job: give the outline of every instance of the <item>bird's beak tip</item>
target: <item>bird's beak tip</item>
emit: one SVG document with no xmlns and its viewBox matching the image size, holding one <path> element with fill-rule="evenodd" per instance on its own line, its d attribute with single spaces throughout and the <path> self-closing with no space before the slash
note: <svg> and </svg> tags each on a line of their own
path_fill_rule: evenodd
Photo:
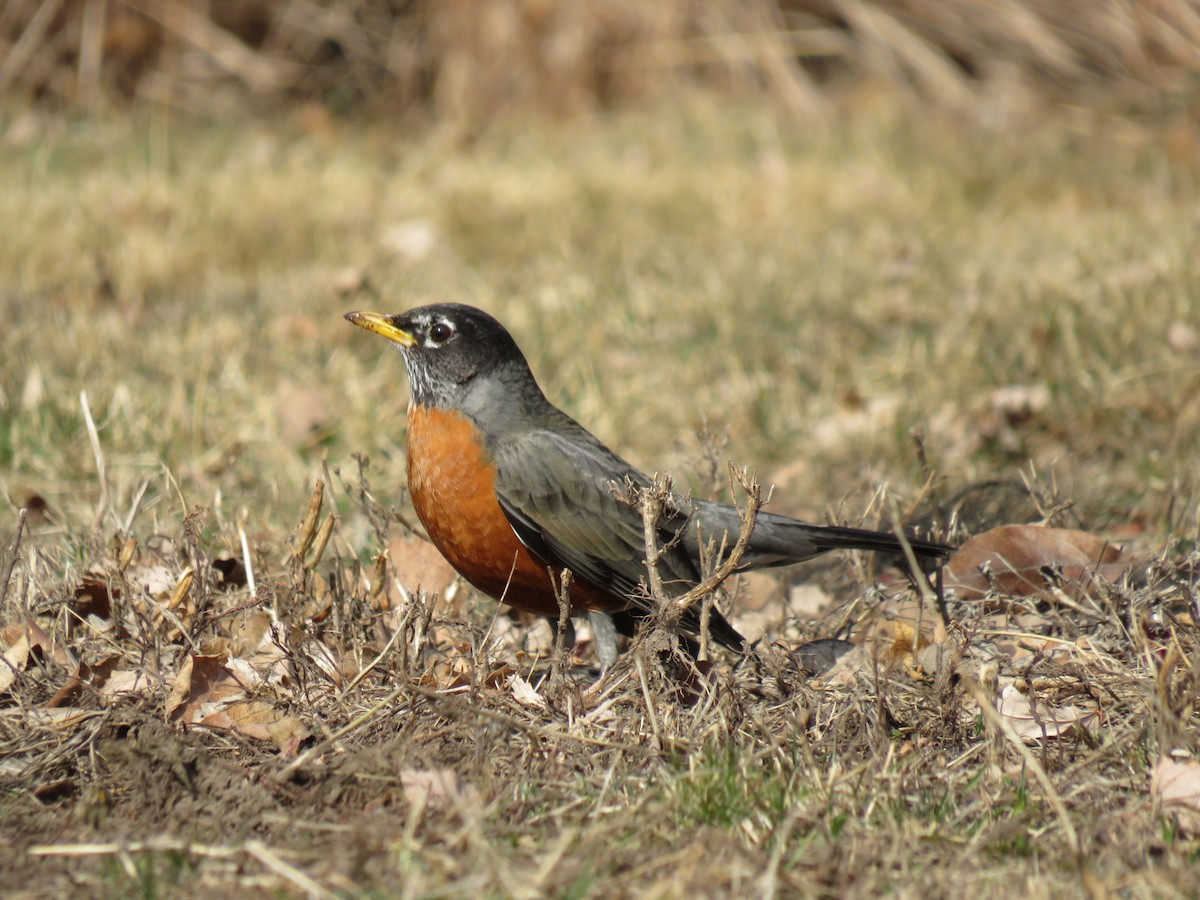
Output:
<svg viewBox="0 0 1200 900">
<path fill-rule="evenodd" d="M 416 338 L 410 333 L 396 326 L 393 322 L 393 318 L 384 314 L 374 312 L 356 311 L 344 314 L 344 318 L 354 324 L 367 330 L 378 334 L 404 347 L 412 346 L 417 343 Z"/>
</svg>

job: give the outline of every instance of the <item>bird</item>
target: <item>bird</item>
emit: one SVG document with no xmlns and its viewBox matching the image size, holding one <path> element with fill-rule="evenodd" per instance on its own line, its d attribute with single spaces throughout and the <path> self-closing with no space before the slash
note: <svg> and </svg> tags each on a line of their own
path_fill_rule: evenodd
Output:
<svg viewBox="0 0 1200 900">
<path fill-rule="evenodd" d="M 464 579 L 480 591 L 521 611 L 558 618 L 562 570 L 570 569 L 570 615 L 608 613 L 617 632 L 633 636 L 641 621 L 656 612 L 656 602 L 646 589 L 646 541 L 642 512 L 628 499 L 629 488 L 648 490 L 655 483 L 546 398 L 516 340 L 496 318 L 481 309 L 458 303 L 436 303 L 397 314 L 346 312 L 345 319 L 396 344 L 402 355 L 409 383 L 406 459 L 408 489 L 416 513 L 433 544 Z M 901 539 L 889 532 L 807 523 L 781 514 L 759 512 L 738 569 L 742 570 L 791 565 L 839 548 L 903 554 Z M 741 528 L 741 514 L 735 506 L 671 493 L 659 526 L 659 569 L 666 593 L 678 597 L 700 581 L 702 543 L 728 534 L 730 546 Z M 708 622 L 710 638 L 736 653 L 745 651 L 745 638 L 714 607 Z M 913 537 L 906 541 L 920 561 L 935 565 L 950 554 L 950 546 Z M 700 614 L 692 605 L 677 624 L 685 638 L 701 634 Z M 607 657 L 616 653 L 613 634 Z"/>
</svg>

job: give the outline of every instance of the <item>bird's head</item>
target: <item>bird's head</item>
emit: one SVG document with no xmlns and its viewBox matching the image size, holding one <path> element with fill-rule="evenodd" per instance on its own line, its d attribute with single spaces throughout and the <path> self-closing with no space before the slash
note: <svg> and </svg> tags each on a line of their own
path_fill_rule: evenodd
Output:
<svg viewBox="0 0 1200 900">
<path fill-rule="evenodd" d="M 410 381 L 412 403 L 427 407 L 464 407 L 470 395 L 479 393 L 480 383 L 499 373 L 505 383 L 534 382 L 524 357 L 511 335 L 494 317 L 474 307 L 453 303 L 442 303 L 415 308 L 400 314 L 384 314 L 372 312 L 353 312 L 345 314 L 346 319 L 395 343 L 402 353 Z"/>
</svg>

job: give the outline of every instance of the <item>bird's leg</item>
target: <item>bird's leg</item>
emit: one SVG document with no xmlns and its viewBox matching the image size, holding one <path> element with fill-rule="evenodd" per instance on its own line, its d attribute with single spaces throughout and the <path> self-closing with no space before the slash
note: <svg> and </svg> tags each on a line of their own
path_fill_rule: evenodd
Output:
<svg viewBox="0 0 1200 900">
<path fill-rule="evenodd" d="M 589 614 L 589 621 L 593 633 L 597 657 L 602 667 L 602 673 L 615 663 L 619 656 L 618 639 L 618 632 L 610 614 L 597 610 L 591 610 Z"/>
</svg>

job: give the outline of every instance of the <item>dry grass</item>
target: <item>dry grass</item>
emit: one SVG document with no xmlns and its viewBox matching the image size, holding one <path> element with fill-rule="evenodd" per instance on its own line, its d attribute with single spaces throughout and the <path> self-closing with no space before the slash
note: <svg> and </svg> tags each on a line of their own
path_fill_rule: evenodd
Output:
<svg viewBox="0 0 1200 900">
<path fill-rule="evenodd" d="M 806 118 L 825 112 L 829 89 L 868 76 L 957 113 L 991 118 L 1008 116 L 1035 96 L 1081 103 L 1160 105 L 1188 102 L 1200 53 L 1200 19 L 1191 0 L 1124 3 L 1052 0 L 723 0 L 713 3 L 592 0 L 563 4 L 529 0 L 392 3 L 364 0 L 331 5 L 298 0 L 233 0 L 201 4 L 182 0 L 10 0 L 0 18 L 0 91 L 85 109 L 131 97 L 212 115 L 249 101 L 268 108 L 284 97 L 312 99 L 342 111 L 368 107 L 393 113 L 420 110 L 472 129 L 513 108 L 571 114 L 642 100 L 684 83 L 766 94 Z"/>
<path fill-rule="evenodd" d="M 1185 127 L 1158 132 L 1082 115 L 1019 135 L 970 132 L 873 110 L 820 129 L 800 128 L 765 108 L 731 109 L 689 99 L 672 112 L 631 113 L 561 131 L 513 122 L 467 150 L 395 129 L 295 120 L 222 129 L 171 118 L 73 123 L 30 115 L 11 127 L 0 163 L 0 278 L 4 319 L 0 389 L 0 486 L 10 503 L 4 545 L 12 544 L 19 506 L 34 509 L 14 558 L 0 625 L 38 623 L 51 643 L 23 663 L 0 700 L 2 868 L 34 891 L 456 894 L 593 896 L 958 894 L 1004 888 L 1038 897 L 1117 889 L 1137 897 L 1188 893 L 1197 841 L 1155 804 L 1148 778 L 1161 752 L 1196 752 L 1196 631 L 1187 558 L 1197 539 L 1197 389 L 1194 135 Z M 984 478 L 1027 474 L 1055 520 L 1123 538 L 1136 560 L 1162 555 L 1164 578 L 1117 584 L 1082 600 L 954 605 L 955 626 L 907 654 L 902 623 L 913 621 L 911 593 L 852 559 L 785 576 L 816 579 L 829 602 L 814 612 L 781 587 L 742 584 L 732 618 L 773 638 L 741 666 L 723 658 L 706 680 L 687 688 L 650 653 L 633 652 L 598 686 L 583 667 L 544 684 L 546 641 L 460 588 L 452 600 L 380 594 L 376 554 L 404 529 L 400 361 L 339 319 L 347 308 L 398 309 L 444 297 L 485 305 L 513 327 L 549 394 L 634 460 L 715 491 L 710 460 L 754 461 L 776 489 L 772 508 L 851 521 L 887 514 L 879 483 L 905 508 L 934 470 L 934 500 Z M 179 671 L 195 655 L 241 660 L 264 677 L 243 701 L 268 739 L 180 724 Z M 1026 744 L 976 702 L 1012 682 L 1054 715 L 1070 707 L 1100 716 L 1088 732 Z M 786 649 L 844 629 L 866 648 L 833 678 L 806 680 Z M 293 549 L 317 477 L 338 517 L 325 551 Z M 87 569 L 115 592 L 110 614 L 90 619 L 76 592 Z M 1002 522 L 1041 515 L 1024 493 L 982 516 Z M 51 707 L 79 662 L 111 669 Z M 523 702 L 508 680 L 514 671 L 538 683 L 545 707 Z M 144 674 L 134 691 L 111 696 L 101 682 L 114 671 Z M 454 774 L 426 798 L 418 778 L 444 769 Z M 235 573 L 246 541 L 256 593 Z M 144 591 L 145 570 L 158 571 L 166 586 Z M 364 483 L 354 456 L 371 456 Z M 97 429 L 89 438 L 81 391 Z"/>
</svg>

